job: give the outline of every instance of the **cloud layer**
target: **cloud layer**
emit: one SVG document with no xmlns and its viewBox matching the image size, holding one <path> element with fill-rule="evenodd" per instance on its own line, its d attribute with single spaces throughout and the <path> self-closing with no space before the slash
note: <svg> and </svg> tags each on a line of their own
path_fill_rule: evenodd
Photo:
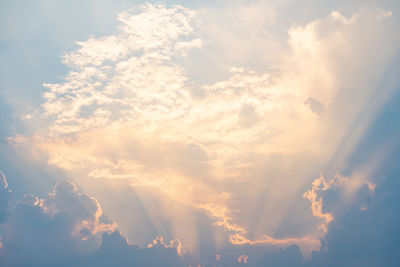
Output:
<svg viewBox="0 0 400 267">
<path fill-rule="evenodd" d="M 26 196 L 21 200 L 14 202 L 8 189 L 4 175 L 0 195 L 0 205 L 7 208 L 0 211 L 1 218 L 7 218 L 0 223 L 0 231 L 2 235 L 0 251 L 0 262 L 2 266 L 122 266 L 135 265 L 144 266 L 194 266 L 198 263 L 205 266 L 281 266 L 309 267 L 318 266 L 383 266 L 397 266 L 399 258 L 397 251 L 397 240 L 400 234 L 397 228 L 400 218 L 396 210 L 399 200 L 396 190 L 398 184 L 399 170 L 388 175 L 383 183 L 372 192 L 368 185 L 361 186 L 350 205 L 340 211 L 328 210 L 335 215 L 335 220 L 330 224 L 328 233 L 322 240 L 322 245 L 319 251 L 315 251 L 308 260 L 304 260 L 297 245 L 288 245 L 282 248 L 276 248 L 248 245 L 237 246 L 228 244 L 219 250 L 215 257 L 199 261 L 185 255 L 179 241 L 165 242 L 162 237 L 158 237 L 146 248 L 140 248 L 129 243 L 125 237 L 115 230 L 115 224 L 111 224 L 103 215 L 100 220 L 103 227 L 93 233 L 93 228 L 101 209 L 96 200 L 80 192 L 70 181 L 57 184 L 53 192 L 43 199 L 32 196 Z M 345 180 L 328 189 L 331 196 L 324 199 L 324 205 L 337 207 L 338 197 L 347 186 Z M 90 221 L 94 224 L 85 223 Z"/>
</svg>

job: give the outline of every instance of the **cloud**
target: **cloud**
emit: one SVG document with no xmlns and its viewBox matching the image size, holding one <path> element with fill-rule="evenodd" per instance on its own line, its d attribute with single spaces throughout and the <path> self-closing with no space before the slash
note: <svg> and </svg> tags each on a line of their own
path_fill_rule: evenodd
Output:
<svg viewBox="0 0 400 267">
<path fill-rule="evenodd" d="M 153 240 L 153 242 L 148 245 L 147 248 L 163 247 L 166 248 L 175 248 L 178 255 L 183 256 L 184 250 L 182 244 L 179 239 L 174 240 L 170 240 L 169 244 L 165 242 L 162 236 L 157 236 L 157 238 Z"/>
<path fill-rule="evenodd" d="M 314 99 L 310 97 L 305 102 L 306 105 L 308 105 L 312 112 L 317 113 L 315 114 L 320 114 L 324 112 L 325 110 L 325 108 L 323 104 L 317 100 Z"/>
<path fill-rule="evenodd" d="M 353 198 L 359 191 L 362 186 L 367 186 L 372 193 L 375 189 L 376 185 L 368 181 L 367 178 L 359 174 L 355 174 L 351 177 L 344 177 L 338 173 L 331 179 L 327 180 L 322 176 L 314 180 L 312 184 L 312 189 L 304 193 L 303 197 L 307 199 L 311 202 L 311 208 L 313 215 L 324 220 L 320 227 L 326 234 L 328 231 L 328 226 L 334 219 L 332 212 L 336 211 L 337 212 L 346 207 L 346 205 L 353 204 Z M 333 192 L 337 194 L 334 209 L 334 211 L 324 206 L 324 197 L 334 197 L 328 193 Z M 320 196 L 325 194 L 325 196 Z"/>
<path fill-rule="evenodd" d="M 400 218 L 396 208 L 399 202 L 399 195 L 396 191 L 398 184 L 399 170 L 395 170 L 387 176 L 383 182 L 376 187 L 373 196 L 367 185 L 363 185 L 356 194 L 355 199 L 349 206 L 340 213 L 337 214 L 335 220 L 329 225 L 327 235 L 323 240 L 321 250 L 317 252 L 314 252 L 308 266 L 343 266 L 397 266 L 399 258 L 396 250 L 399 233 L 397 225 Z M 335 202 L 335 199 L 329 199 L 325 202 Z"/>
<path fill-rule="evenodd" d="M 182 245 L 179 240 L 164 241 L 163 237 L 157 237 L 146 249 L 129 244 L 125 237 L 111 228 L 112 224 L 103 222 L 110 226 L 93 233 L 93 227 L 87 227 L 78 237 L 75 233 L 75 226 L 84 219 L 95 224 L 100 208 L 96 200 L 81 192 L 72 184 L 68 182 L 58 183 L 53 192 L 43 199 L 28 195 L 9 207 L 10 216 L 1 226 L 2 234 L 2 246 L 0 250 L 0 263 L 5 266 L 26 266 L 34 264 L 45 266 L 108 266 L 112 264 L 116 266 L 136 265 L 143 266 L 186 266 L 191 259 L 182 254 Z M 239 266 L 243 264 L 250 266 L 264 266 L 268 265 L 289 266 L 350 266 L 362 264 L 366 266 L 381 266 L 384 261 L 387 266 L 396 266 L 398 259 L 396 242 L 398 218 L 396 208 L 399 200 L 396 191 L 399 172 L 395 171 L 380 185 L 376 187 L 372 196 L 370 186 L 360 181 L 354 190 L 354 181 L 338 176 L 328 182 L 323 182 L 322 189 L 336 191 L 347 196 L 350 191 L 355 199 L 340 213 L 335 212 L 335 220 L 328 225 L 329 230 L 323 240 L 321 250 L 313 253 L 309 260 L 304 261 L 298 246 L 290 244 L 279 249 L 255 245 L 225 246 L 219 249 L 217 258 L 207 261 L 203 260 L 202 264 L 207 264 Z M 82 242 L 90 242 L 94 235 L 100 235 L 100 242 L 90 251 L 83 249 Z M 337 202 L 339 198 L 324 198 L 324 202 Z M 7 188 L 7 182 L 3 174 L 2 188 Z M 8 195 L 9 191 L 4 189 L 1 196 Z"/>
<path fill-rule="evenodd" d="M 171 246 L 166 247 L 162 245 L 149 248 L 140 249 L 135 246 L 129 245 L 126 239 L 118 232 L 111 233 L 105 233 L 103 236 L 103 240 L 99 250 L 79 261 L 76 261 L 77 266 L 102 266 L 106 267 L 111 265 L 116 266 L 180 266 L 185 266 L 181 257 L 177 255 L 176 248 Z"/>
<path fill-rule="evenodd" d="M 134 265 L 149 266 L 159 266 L 164 263 L 168 266 L 180 266 L 181 258 L 176 252 L 183 253 L 182 245 L 179 240 L 173 240 L 167 245 L 160 236 L 149 248 L 140 249 L 136 246 L 128 244 L 127 239 L 115 230 L 116 224 L 108 222 L 102 213 L 101 208 L 97 200 L 79 191 L 75 185 L 69 182 L 61 182 L 56 185 L 53 192 L 43 199 L 27 194 L 23 199 L 9 205 L 8 211 L 9 217 L 5 218 L 2 208 L 1 213 L 3 221 L 0 230 L 1 235 L 0 262 L 1 266 L 30 266 L 34 265 L 47 266 L 109 266 L 110 262 L 114 262 L 118 266 Z M 6 178 L 2 175 L 0 202 L 1 208 L 9 202 Z"/>
<path fill-rule="evenodd" d="M 304 263 L 302 255 L 298 247 L 294 245 L 283 248 L 279 249 L 279 250 L 272 253 L 265 254 L 257 263 L 255 266 L 279 266 L 286 267 L 295 266 L 299 266 L 299 267 L 304 265 Z"/>
<path fill-rule="evenodd" d="M 194 260 L 186 257 L 181 242 L 177 240 L 165 241 L 160 235 L 146 248 L 139 248 L 128 243 L 127 239 L 114 229 L 114 225 L 101 216 L 101 208 L 95 199 L 79 191 L 76 186 L 68 182 L 63 182 L 56 185 L 54 191 L 42 199 L 28 195 L 10 207 L 8 218 L 1 227 L 2 232 L 1 263 L 7 266 L 25 266 L 31 264 L 39 264 L 43 266 L 108 266 L 112 263 L 115 266 L 137 265 L 144 266 L 182 266 Z M 319 190 L 336 192 L 340 197 L 324 197 L 324 206 L 336 208 L 328 211 L 335 215 L 335 219 L 327 226 L 329 230 L 323 239 L 321 251 L 313 253 L 311 259 L 304 261 L 298 246 L 289 244 L 297 242 L 289 239 L 279 250 L 272 246 L 266 248 L 262 242 L 245 243 L 233 246 L 226 244 L 218 250 L 218 257 L 208 263 L 218 266 L 242 264 L 253 266 L 278 265 L 283 266 L 318 266 L 322 264 L 329 266 L 363 264 L 370 266 L 378 266 L 384 262 L 397 264 L 395 245 L 390 237 L 395 229 L 398 217 L 394 211 L 397 206 L 398 199 L 395 191 L 398 172 L 394 172 L 380 186 L 374 187 L 360 178 L 346 178 L 338 175 L 327 182 L 324 178 L 317 179 L 312 190 L 317 194 Z M 7 181 L 3 175 L 2 188 L 7 189 Z M 343 251 L 343 245 L 350 247 L 346 255 Z M 9 190 L 2 190 L 2 194 L 9 195 Z M 342 201 L 353 197 L 352 202 Z M 273 244 L 272 240 L 266 244 Z M 202 259 L 202 263 L 209 261 Z M 387 216 L 388 212 L 394 215 Z M 76 229 L 80 230 L 78 235 Z"/>
<path fill-rule="evenodd" d="M 62 260 L 68 257 L 69 253 L 75 253 L 79 252 L 86 253 L 95 250 L 99 244 L 102 232 L 111 231 L 115 228 L 115 225 L 103 222 L 101 217 L 102 213 L 101 209 L 97 201 L 89 196 L 78 191 L 75 185 L 68 182 L 61 182 L 56 185 L 54 191 L 45 198 L 40 200 L 37 196 L 27 195 L 22 199 L 12 204 L 9 209 L 9 217 L 1 227 L 6 230 L 2 236 L 3 248 L 3 253 L 8 256 L 5 259 L 12 265 L 24 264 L 30 261 L 47 263 L 56 260 Z M 20 258 L 21 254 L 26 255 L 26 258 Z"/>
<path fill-rule="evenodd" d="M 184 65 L 193 59 L 193 51 L 207 47 L 210 36 L 200 34 L 207 27 L 197 22 L 204 11 L 197 13 L 184 7 L 146 4 L 118 16 L 120 26 L 115 34 L 93 38 L 77 43 L 78 49 L 65 54 L 64 61 L 71 69 L 61 83 L 45 83 L 44 102 L 39 112 L 47 123 L 43 130 L 34 129 L 35 135 L 28 138 L 35 151 L 43 151 L 48 163 L 67 171 L 80 185 L 92 179 L 107 179 L 124 180 L 127 185 L 147 193 L 141 200 L 148 214 L 160 214 L 153 204 L 163 197 L 168 204 L 162 214 L 172 233 L 181 240 L 179 222 L 175 213 L 175 207 L 186 207 L 182 210 L 201 210 L 214 221 L 214 226 L 222 228 L 232 243 L 276 245 L 285 246 L 291 242 L 306 247 L 306 252 L 318 248 L 319 237 L 325 232 L 314 228 L 312 213 L 301 205 L 303 189 L 319 171 L 339 171 L 392 89 L 378 86 L 398 47 L 398 39 L 389 12 L 379 9 L 363 9 L 348 18 L 335 10 L 326 16 L 287 29 L 288 36 L 278 42 L 285 48 L 273 66 L 254 69 L 245 66 L 229 66 L 230 73 L 216 81 L 209 81 L 198 84 L 191 80 Z M 286 216 L 292 204 L 303 219 L 303 227 L 296 233 L 277 235 L 277 230 L 284 220 L 295 221 L 294 216 Z M 319 202 L 317 193 L 321 193 L 324 183 L 321 179 L 305 196 L 314 203 L 313 213 L 324 220 L 326 225 L 332 220 Z M 84 229 L 94 234 L 105 229 L 93 213 L 90 220 L 80 221 L 77 233 Z M 257 6 L 246 10 L 247 14 L 256 14 L 261 17 L 243 16 L 264 22 Z M 200 88 L 201 96 L 194 97 L 190 88 Z M 190 244 L 198 242 L 191 236 L 181 242 Z M 10 142 L 24 142 L 24 137 L 15 136 Z M 198 69 L 205 70 L 207 66 L 199 64 Z M 274 23 L 273 11 L 269 23 Z"/>
<path fill-rule="evenodd" d="M 248 256 L 246 255 L 240 255 L 238 258 L 238 262 L 241 263 L 247 264 L 248 258 Z"/>
</svg>

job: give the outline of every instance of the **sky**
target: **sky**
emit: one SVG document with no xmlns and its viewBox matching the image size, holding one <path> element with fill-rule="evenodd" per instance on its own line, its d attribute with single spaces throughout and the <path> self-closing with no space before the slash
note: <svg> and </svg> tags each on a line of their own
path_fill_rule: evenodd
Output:
<svg viewBox="0 0 400 267">
<path fill-rule="evenodd" d="M 393 0 L 368 1 L 266 0 L 163 1 L 101 0 L 39 1 L 5 0 L 0 3 L 0 224 L 0 266 L 148 266 L 185 267 L 248 266 L 398 266 L 400 259 L 398 251 L 400 214 L 397 207 L 400 203 L 400 79 L 398 75 L 400 52 L 400 4 Z"/>
</svg>

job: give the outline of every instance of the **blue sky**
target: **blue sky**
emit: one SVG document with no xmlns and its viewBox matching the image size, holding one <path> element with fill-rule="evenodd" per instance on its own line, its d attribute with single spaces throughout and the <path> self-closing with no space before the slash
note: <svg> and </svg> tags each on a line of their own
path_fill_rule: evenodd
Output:
<svg viewBox="0 0 400 267">
<path fill-rule="evenodd" d="M 3 1 L 0 5 L 0 164 L 0 266 L 150 266 L 397 266 L 400 259 L 396 252 L 399 237 L 398 188 L 400 149 L 399 106 L 400 5 L 395 1 L 235 1 L 58 1 Z"/>
</svg>

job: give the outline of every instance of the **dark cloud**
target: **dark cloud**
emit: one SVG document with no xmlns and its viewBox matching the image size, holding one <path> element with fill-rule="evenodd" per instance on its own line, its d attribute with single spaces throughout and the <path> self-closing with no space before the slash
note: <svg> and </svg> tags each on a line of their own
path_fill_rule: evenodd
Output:
<svg viewBox="0 0 400 267">
<path fill-rule="evenodd" d="M 378 184 L 372 194 L 366 185 L 359 190 L 350 207 L 341 211 L 335 210 L 337 199 L 337 191 L 329 191 L 323 196 L 325 209 L 330 212 L 334 211 L 335 219 L 329 226 L 327 235 L 322 241 L 321 251 L 314 252 L 307 266 L 361 266 L 365 267 L 382 266 L 399 266 L 400 258 L 398 251 L 398 243 L 400 239 L 400 213 L 398 207 L 400 200 L 399 187 L 400 189 L 400 171 L 399 167 L 400 149 L 398 142 L 398 137 L 400 133 L 400 117 L 399 113 L 400 91 L 397 91 L 387 103 L 370 129 L 358 146 L 354 154 L 347 163 L 349 172 L 357 166 L 380 159 L 382 150 L 388 154 L 370 179 Z"/>
<path fill-rule="evenodd" d="M 400 169 L 389 175 L 382 184 L 377 187 L 374 195 L 370 195 L 366 187 L 362 188 L 358 193 L 357 200 L 354 205 L 333 221 L 329 227 L 327 235 L 323 240 L 322 246 L 320 251 L 313 254 L 308 266 L 398 266 L 400 260 L 400 256 L 398 252 L 398 243 L 400 239 L 400 214 L 398 211 L 398 205 L 400 202 L 400 196 L 398 192 L 400 185 Z"/>
<path fill-rule="evenodd" d="M 281 261 L 285 264 L 298 262 L 302 260 L 299 248 L 294 245 L 288 248 L 278 249 L 268 246 L 236 246 L 226 242 L 219 251 L 220 257 L 216 257 L 215 248 L 204 251 L 200 257 L 189 255 L 178 256 L 177 251 L 179 244 L 175 243 L 166 243 L 160 238 L 152 243 L 152 247 L 142 248 L 130 244 L 124 236 L 117 231 L 114 231 L 111 224 L 102 219 L 100 206 L 95 199 L 79 191 L 74 184 L 67 182 L 58 183 L 52 192 L 44 199 L 40 199 L 35 196 L 27 195 L 21 200 L 11 204 L 10 193 L 7 188 L 6 177 L 2 176 L 0 192 L 1 206 L 0 214 L 5 218 L 1 230 L 0 266 L 73 266 L 77 267 L 84 266 L 122 266 L 171 266 L 175 267 L 192 265 L 215 266 L 263 266 L 267 264 L 275 264 Z"/>
<path fill-rule="evenodd" d="M 184 266 L 182 258 L 176 254 L 176 248 L 166 248 L 162 245 L 141 249 L 135 246 L 128 244 L 126 239 L 118 232 L 111 233 L 107 233 L 103 234 L 103 239 L 99 250 L 88 256 L 85 260 L 88 264 L 78 264 L 75 266 L 153 266 Z"/>
<path fill-rule="evenodd" d="M 58 183 L 53 192 L 43 199 L 28 195 L 19 201 L 11 204 L 11 194 L 5 178 L 1 173 L 0 180 L 0 213 L 2 220 L 1 231 L 0 266 L 143 266 L 187 266 L 195 261 L 193 258 L 178 255 L 176 246 L 167 246 L 161 238 L 150 247 L 144 249 L 130 244 L 125 237 L 113 228 L 101 215 L 101 208 L 95 199 L 79 191 L 76 186 L 68 182 Z M 397 208 L 400 201 L 400 196 L 397 191 L 400 185 L 400 169 L 389 175 L 372 193 L 366 184 L 362 187 L 354 198 L 353 204 L 341 212 L 335 213 L 335 219 L 329 226 L 327 235 L 322 239 L 321 250 L 314 252 L 309 260 L 304 260 L 298 246 L 294 245 L 281 248 L 270 246 L 255 246 L 247 245 L 237 246 L 227 243 L 213 253 L 208 251 L 208 258 L 202 255 L 200 264 L 207 266 L 278 266 L 310 267 L 321 266 L 397 266 L 400 259 L 397 249 L 400 238 L 400 215 Z M 324 202 L 335 202 L 338 198 L 326 195 Z"/>
<path fill-rule="evenodd" d="M 102 212 L 96 200 L 80 192 L 73 184 L 66 182 L 62 182 L 57 184 L 53 192 L 49 194 L 46 199 L 40 199 L 35 196 L 30 195 L 26 195 L 22 200 L 12 203 L 12 207 L 8 209 L 8 217 L 2 226 L 2 240 L 3 246 L 1 250 L 4 257 L 1 258 L 2 266 L 27 266 L 33 262 L 41 266 L 50 265 L 58 261 L 64 261 L 74 254 L 80 251 L 84 252 L 95 249 L 100 240 L 97 236 L 102 231 L 101 227 L 107 228 L 107 224 L 102 223 L 98 220 Z M 5 206 L 4 202 L 4 198 L 5 181 L 1 194 L 2 202 L 1 206 Z"/>
<path fill-rule="evenodd" d="M 303 266 L 303 259 L 302 255 L 298 246 L 294 245 L 293 245 L 282 249 L 281 249 L 273 253 L 267 254 L 263 256 L 257 264 L 257 266 L 277 266 L 284 267 L 299 266 Z"/>
<path fill-rule="evenodd" d="M 0 266 L 163 266 L 181 266 L 182 259 L 177 253 L 177 248 L 172 245 L 167 246 L 161 242 L 157 242 L 150 248 L 141 249 L 128 243 L 126 239 L 118 232 L 114 230 L 114 224 L 108 223 L 102 212 L 97 200 L 79 191 L 74 184 L 67 182 L 58 183 L 52 193 L 48 194 L 45 199 L 40 199 L 35 196 L 27 195 L 21 200 L 11 204 L 10 192 L 4 175 L 0 172 L 0 217 L 3 223 L 0 227 L 1 238 L 0 259 Z"/>
<path fill-rule="evenodd" d="M 309 259 L 304 259 L 298 246 L 293 245 L 278 249 L 271 246 L 236 246 L 225 244 L 224 248 L 218 252 L 220 260 L 209 260 L 207 266 L 261 266 L 324 267 L 342 266 L 347 267 L 361 266 L 365 267 L 392 266 L 397 266 L 400 261 L 400 256 L 398 252 L 398 243 L 400 239 L 400 214 L 397 207 L 400 202 L 400 195 L 397 190 L 400 186 L 400 169 L 386 176 L 384 180 L 372 191 L 367 184 L 362 185 L 348 206 L 334 205 L 340 203 L 339 191 L 344 189 L 339 187 L 324 191 L 323 200 L 327 212 L 333 212 L 335 219 L 329 224 L 327 234 L 321 240 L 321 247 L 318 251 L 314 251 Z M 246 265 L 237 259 L 241 255 L 248 256 Z M 338 210 L 338 206 L 342 206 L 342 210 Z"/>
<path fill-rule="evenodd" d="M 296 267 L 303 266 L 303 258 L 299 248 L 297 245 L 292 245 L 285 247 L 279 248 L 269 245 L 255 245 L 251 246 L 249 245 L 237 246 L 226 244 L 226 246 L 218 252 L 218 260 L 215 258 L 209 261 L 207 266 L 214 266 L 218 267 L 227 266 L 249 266 L 254 267 L 275 266 L 286 267 L 292 266 Z"/>
</svg>

